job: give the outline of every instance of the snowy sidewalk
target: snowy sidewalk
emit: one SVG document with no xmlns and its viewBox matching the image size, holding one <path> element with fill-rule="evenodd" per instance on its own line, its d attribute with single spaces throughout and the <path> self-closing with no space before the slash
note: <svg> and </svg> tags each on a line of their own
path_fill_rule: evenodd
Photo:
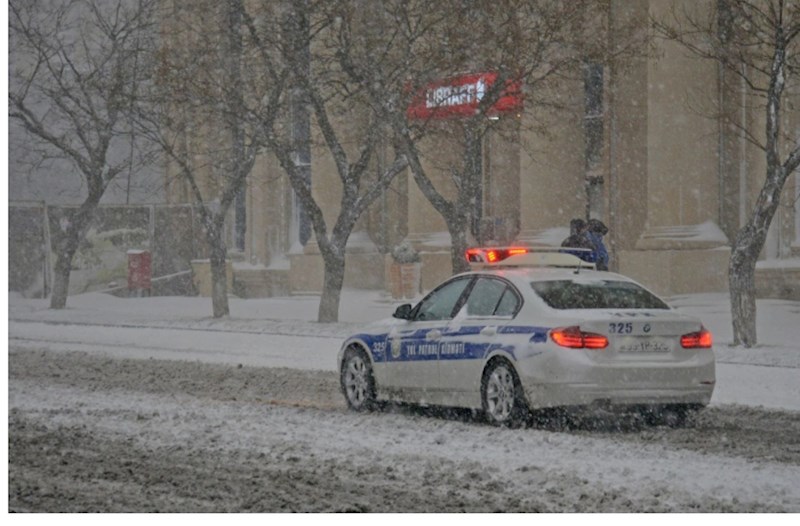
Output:
<svg viewBox="0 0 800 526">
<path fill-rule="evenodd" d="M 343 338 L 356 328 L 367 322 L 390 316 L 399 303 L 379 292 L 343 291 L 339 323 L 323 324 L 316 322 L 319 297 L 310 295 L 256 299 L 229 298 L 231 314 L 228 318 L 216 319 L 211 316 L 211 299 L 203 297 L 181 297 L 120 298 L 100 293 L 93 293 L 70 296 L 64 310 L 50 310 L 48 300 L 23 298 L 12 294 L 9 299 L 9 320 L 82 325 L 100 325 L 112 327 L 166 328 L 265 334 L 314 335 Z"/>
</svg>

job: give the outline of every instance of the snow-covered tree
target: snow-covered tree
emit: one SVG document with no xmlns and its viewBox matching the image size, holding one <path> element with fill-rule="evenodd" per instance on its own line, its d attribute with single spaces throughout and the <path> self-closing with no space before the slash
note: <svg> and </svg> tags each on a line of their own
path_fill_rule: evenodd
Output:
<svg viewBox="0 0 800 526">
<path fill-rule="evenodd" d="M 243 0 L 227 0 L 223 2 L 175 2 L 165 16 L 168 20 L 162 23 L 162 38 L 154 81 L 146 97 L 140 97 L 137 120 L 142 133 L 162 150 L 167 159 L 168 185 L 176 185 L 184 191 L 183 199 L 193 203 L 201 218 L 202 228 L 208 246 L 212 285 L 212 311 L 215 318 L 229 315 L 226 262 L 227 252 L 224 236 L 226 220 L 237 198 L 245 191 L 246 181 L 279 113 L 287 72 L 264 67 L 250 34 L 249 25 L 256 16 L 268 20 L 270 6 L 266 5 L 256 14 L 249 12 Z M 182 193 L 173 187 L 172 194 Z"/>
<path fill-rule="evenodd" d="M 681 43 L 698 56 L 715 60 L 722 66 L 724 74 L 720 82 L 741 83 L 756 107 L 765 113 L 763 134 L 747 128 L 731 114 L 722 111 L 718 117 L 739 131 L 751 143 L 764 152 L 766 162 L 763 184 L 746 220 L 736 234 L 729 263 L 729 282 L 734 344 L 751 347 L 757 344 L 756 317 L 755 266 L 766 241 L 769 228 L 780 202 L 781 193 L 789 176 L 800 166 L 800 139 L 797 128 L 785 129 L 784 124 L 788 110 L 787 97 L 797 92 L 800 63 L 800 5 L 789 0 L 720 0 L 708 3 L 709 9 L 699 12 L 686 10 L 674 13 L 670 20 L 656 20 L 655 25 L 661 35 Z"/>
<path fill-rule="evenodd" d="M 336 61 L 335 28 L 359 17 L 359 3 L 318 3 L 305 0 L 289 2 L 281 21 L 282 45 L 275 45 L 276 36 L 264 34 L 259 43 L 266 58 L 279 49 L 279 60 L 292 71 L 289 81 L 293 87 L 293 95 L 307 104 L 307 111 L 312 115 L 322 137 L 323 146 L 330 154 L 341 185 L 341 196 L 333 224 L 329 225 L 298 157 L 298 149 L 303 146 L 289 132 L 269 134 L 267 143 L 270 152 L 276 156 L 311 223 L 324 265 L 323 287 L 318 314 L 318 322 L 337 322 L 342 285 L 344 281 L 346 244 L 359 219 L 407 164 L 405 157 L 395 151 L 393 161 L 378 169 L 373 161 L 381 149 L 385 148 L 384 133 L 386 126 L 380 115 L 359 95 L 357 86 L 341 72 Z M 365 23 L 361 37 L 367 39 L 377 26 Z M 355 123 L 364 125 L 360 130 L 354 127 Z"/>
<path fill-rule="evenodd" d="M 150 97 L 142 102 L 139 122 L 149 137 L 161 147 L 169 159 L 170 184 L 180 183 L 186 187 L 186 199 L 194 203 L 200 214 L 210 251 L 213 316 L 228 315 L 223 230 L 230 209 L 244 185 L 258 155 L 273 155 L 279 161 L 313 229 L 324 263 L 324 282 L 318 317 L 320 321 L 336 321 L 344 275 L 346 243 L 358 219 L 405 166 L 402 155 L 376 175 L 373 160 L 382 145 L 381 123 L 374 115 L 367 117 L 368 126 L 360 133 L 354 133 L 353 121 L 346 118 L 354 112 L 369 115 L 369 109 L 349 94 L 345 76 L 338 72 L 327 47 L 327 29 L 335 22 L 326 4 L 301 1 L 246 3 L 240 0 L 173 5 L 168 21 L 162 25 L 163 40 L 157 80 Z M 312 115 L 342 183 L 342 195 L 334 225 L 329 225 L 314 195 L 298 150 L 310 147 L 295 136 L 291 121 L 299 111 Z M 353 136 L 359 137 L 357 147 L 352 145 Z"/>
<path fill-rule="evenodd" d="M 64 223 L 65 231 L 55 249 L 54 281 L 50 303 L 51 308 L 58 309 L 66 306 L 72 260 L 91 223 L 98 205 L 110 183 L 120 174 L 143 162 L 146 156 L 136 148 L 131 136 L 130 110 L 140 88 L 147 79 L 143 73 L 146 53 L 152 49 L 154 1 L 148 0 L 66 0 L 51 2 L 32 0 L 10 0 L 9 5 L 9 117 L 22 125 L 31 139 L 31 155 L 42 158 L 53 157 L 68 159 L 81 177 L 85 198 L 75 213 Z"/>
</svg>

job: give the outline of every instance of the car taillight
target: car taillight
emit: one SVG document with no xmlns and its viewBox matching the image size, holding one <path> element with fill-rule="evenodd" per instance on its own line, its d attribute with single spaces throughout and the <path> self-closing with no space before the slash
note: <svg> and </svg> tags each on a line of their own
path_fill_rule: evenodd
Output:
<svg viewBox="0 0 800 526">
<path fill-rule="evenodd" d="M 608 346 L 608 340 L 604 335 L 581 331 L 578 326 L 568 327 L 558 328 L 551 330 L 550 335 L 551 339 L 558 345 L 563 347 L 574 348 L 602 349 Z"/>
<path fill-rule="evenodd" d="M 701 348 L 712 348 L 712 334 L 704 328 L 701 328 L 701 330 L 696 332 L 686 334 L 681 337 L 681 346 L 686 349 Z"/>
</svg>

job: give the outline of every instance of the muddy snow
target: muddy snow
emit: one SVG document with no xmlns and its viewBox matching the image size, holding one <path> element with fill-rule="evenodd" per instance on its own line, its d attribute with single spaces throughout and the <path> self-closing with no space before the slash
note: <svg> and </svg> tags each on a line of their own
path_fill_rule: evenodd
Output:
<svg viewBox="0 0 800 526">
<path fill-rule="evenodd" d="M 149 359 L 134 360 L 99 354 L 20 348 L 11 341 L 9 359 L 9 511 L 87 512 L 280 512 L 284 511 L 457 512 L 800 511 L 800 416 L 796 412 L 728 405 L 713 406 L 702 413 L 691 428 L 676 429 L 589 419 L 567 424 L 533 424 L 518 430 L 492 428 L 467 412 L 425 411 L 394 405 L 366 415 L 346 411 L 334 372 Z"/>
</svg>

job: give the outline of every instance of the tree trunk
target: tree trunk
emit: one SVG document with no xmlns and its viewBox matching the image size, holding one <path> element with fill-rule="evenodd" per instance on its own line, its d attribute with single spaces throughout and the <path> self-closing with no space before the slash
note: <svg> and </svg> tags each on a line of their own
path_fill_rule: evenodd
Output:
<svg viewBox="0 0 800 526">
<path fill-rule="evenodd" d="M 749 349 L 757 343 L 756 316 L 755 269 L 758 254 L 760 250 L 755 250 L 751 243 L 744 243 L 740 240 L 743 236 L 739 235 L 729 263 L 729 283 L 734 345 L 743 345 Z"/>
<path fill-rule="evenodd" d="M 342 287 L 343 287 L 345 267 L 344 249 L 342 255 L 334 254 L 327 254 L 323 255 L 324 265 L 324 279 L 323 288 L 318 313 L 318 322 L 324 323 L 337 322 Z"/>
<path fill-rule="evenodd" d="M 230 315 L 227 291 L 227 275 L 225 250 L 223 246 L 220 254 L 218 250 L 212 250 L 212 254 L 210 260 L 210 266 L 212 282 L 212 309 L 214 318 L 218 318 Z"/>
<path fill-rule="evenodd" d="M 50 300 L 50 309 L 62 309 L 66 307 L 70 280 L 71 264 L 75 251 L 69 252 L 65 249 L 58 251 L 56 262 L 54 268 L 54 278 L 52 286 L 52 294 Z"/>
<path fill-rule="evenodd" d="M 781 191 L 786 178 L 785 173 L 779 167 L 768 171 L 767 179 L 755 204 L 752 216 L 737 234 L 729 264 L 729 283 L 734 341 L 734 345 L 743 345 L 748 348 L 757 344 L 756 317 L 755 266 L 760 253 L 765 244 L 769 228 L 778 206 Z"/>
<path fill-rule="evenodd" d="M 222 239 L 222 220 L 215 220 L 212 225 L 207 226 L 207 237 L 210 247 L 210 266 L 212 286 L 212 310 L 214 319 L 230 315 L 227 291 L 226 248 Z"/>
<path fill-rule="evenodd" d="M 58 242 L 57 257 L 54 269 L 54 277 L 50 305 L 50 309 L 62 309 L 66 307 L 69 288 L 70 276 L 73 259 L 86 232 L 96 209 L 102 192 L 90 195 L 77 212 L 69 218 L 69 224 L 64 235 Z"/>
<path fill-rule="evenodd" d="M 470 267 L 465 254 L 468 247 L 467 222 L 466 218 L 459 217 L 457 218 L 450 218 L 446 221 L 451 238 L 451 261 L 453 275 L 470 270 Z"/>
</svg>

